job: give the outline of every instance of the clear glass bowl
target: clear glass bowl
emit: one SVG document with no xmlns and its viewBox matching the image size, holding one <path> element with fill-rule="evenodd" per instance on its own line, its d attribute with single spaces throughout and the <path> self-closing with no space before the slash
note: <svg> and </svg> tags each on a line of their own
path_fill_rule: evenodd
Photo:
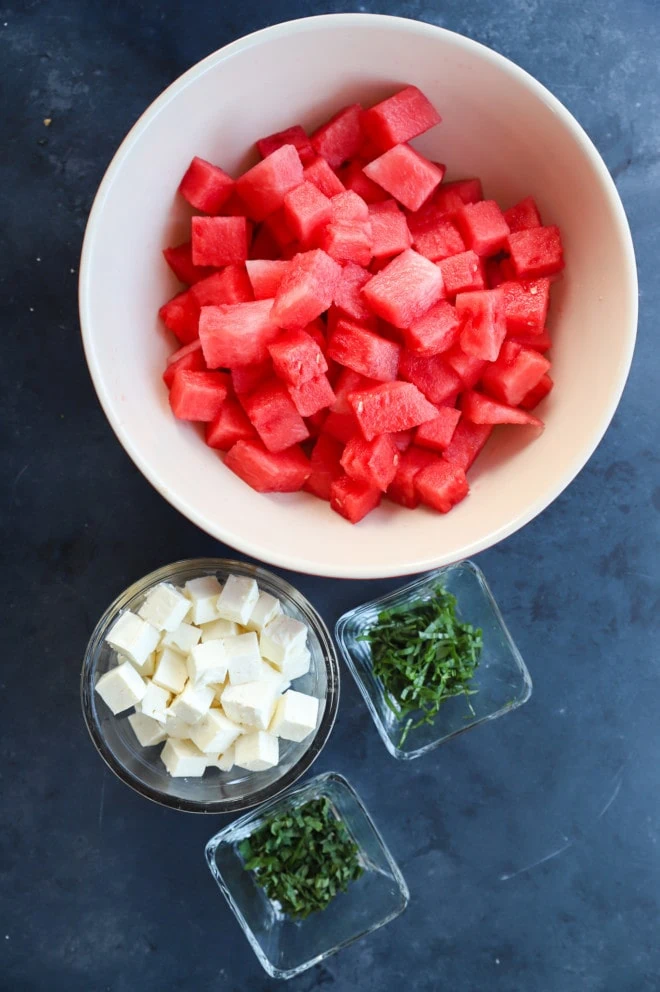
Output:
<svg viewBox="0 0 660 992">
<path fill-rule="evenodd" d="M 385 746 L 394 757 L 405 760 L 417 758 L 455 736 L 517 708 L 528 700 L 532 691 L 531 677 L 504 621 L 481 570 L 471 560 L 435 570 L 387 595 L 350 610 L 338 620 L 335 632 L 336 640 L 365 701 Z M 403 745 L 400 741 L 407 720 L 399 721 L 386 702 L 386 692 L 381 681 L 373 672 L 369 642 L 357 640 L 376 622 L 381 610 L 419 599 L 428 600 L 439 583 L 456 597 L 459 618 L 483 630 L 483 646 L 479 663 L 472 684 L 477 691 L 469 696 L 463 694 L 449 699 L 441 707 L 433 722 L 410 730 Z"/>
<path fill-rule="evenodd" d="M 81 676 L 81 698 L 84 717 L 90 735 L 103 760 L 121 780 L 145 797 L 166 806 L 189 812 L 230 813 L 245 809 L 271 799 L 296 781 L 312 764 L 326 744 L 336 718 L 339 696 L 339 668 L 335 647 L 323 620 L 303 595 L 283 579 L 264 569 L 238 561 L 208 558 L 183 561 L 163 567 L 133 584 L 112 603 L 98 622 L 86 649 Z M 311 666 L 308 674 L 296 681 L 295 688 L 320 698 L 320 717 L 316 732 L 301 743 L 280 741 L 280 762 L 276 768 L 261 772 L 250 772 L 234 767 L 229 773 L 209 768 L 201 778 L 171 778 L 159 758 L 161 746 L 140 747 L 128 721 L 129 712 L 115 716 L 93 690 L 98 678 L 117 662 L 115 653 L 105 642 L 106 633 L 122 611 L 138 609 L 150 588 L 164 580 L 180 586 L 190 579 L 205 575 L 216 575 L 221 582 L 230 574 L 253 577 L 262 589 L 279 598 L 286 613 L 307 624 L 309 628 L 308 644 L 311 655 Z"/>
<path fill-rule="evenodd" d="M 206 858 L 210 869 L 264 969 L 272 977 L 286 979 L 294 977 L 360 938 L 382 927 L 402 913 L 409 901 L 409 891 L 401 873 L 362 802 L 350 784 L 341 775 L 331 772 L 322 775 L 249 813 L 215 835 L 206 845 Z M 364 873 L 358 880 L 351 882 L 346 892 L 338 894 L 323 911 L 313 913 L 304 920 L 294 921 L 282 914 L 266 895 L 252 871 L 246 871 L 238 847 L 240 842 L 261 827 L 266 817 L 326 796 L 357 846 Z"/>
</svg>

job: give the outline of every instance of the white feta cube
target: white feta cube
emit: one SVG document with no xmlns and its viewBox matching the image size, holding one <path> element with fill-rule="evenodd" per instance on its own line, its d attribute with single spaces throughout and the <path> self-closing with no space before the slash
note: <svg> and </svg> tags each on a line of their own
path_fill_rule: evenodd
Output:
<svg viewBox="0 0 660 992">
<path fill-rule="evenodd" d="M 136 708 L 139 712 L 148 717 L 161 723 L 165 721 L 165 715 L 171 696 L 170 692 L 152 681 L 147 681 L 146 690 L 142 699 Z"/>
<path fill-rule="evenodd" d="M 181 692 L 171 703 L 169 710 L 176 718 L 190 725 L 197 723 L 209 710 L 214 698 L 214 689 L 208 686 L 196 686 L 190 680 Z"/>
<path fill-rule="evenodd" d="M 168 772 L 173 777 L 202 777 L 206 768 L 206 756 L 199 751 L 189 740 L 168 739 L 162 749 L 160 757 Z"/>
<path fill-rule="evenodd" d="M 161 647 L 171 647 L 185 655 L 199 642 L 202 632 L 199 628 L 189 623 L 183 622 L 174 631 L 165 633 L 161 639 Z"/>
<path fill-rule="evenodd" d="M 237 766 L 250 771 L 263 771 L 277 766 L 279 759 L 279 746 L 277 737 L 263 731 L 241 735 L 236 742 L 234 752 L 234 761 Z"/>
<path fill-rule="evenodd" d="M 191 608 L 190 600 L 171 584 L 164 582 L 149 590 L 145 600 L 138 611 L 138 615 L 158 630 L 171 632 L 175 631 L 185 619 Z"/>
<path fill-rule="evenodd" d="M 289 688 L 290 683 L 283 674 L 268 663 L 262 660 L 259 675 L 257 680 L 262 681 L 270 682 L 275 685 L 277 693 L 281 694 Z"/>
<path fill-rule="evenodd" d="M 247 577 L 239 577 L 230 575 L 227 579 L 217 602 L 218 615 L 223 618 L 235 622 L 244 626 L 252 613 L 259 597 L 259 590 L 256 581 Z"/>
<path fill-rule="evenodd" d="M 187 659 L 187 668 L 191 681 L 197 685 L 207 685 L 211 683 L 222 683 L 227 675 L 228 665 L 227 656 L 224 646 L 224 640 L 212 640 L 193 647 Z"/>
<path fill-rule="evenodd" d="M 276 617 L 282 613 L 282 609 L 280 601 L 268 593 L 264 592 L 260 592 L 258 599 L 250 616 L 245 626 L 248 630 L 252 630 L 261 633 L 262 629 Z"/>
<path fill-rule="evenodd" d="M 126 661 L 100 676 L 95 686 L 96 690 L 115 716 L 116 715 L 139 703 L 146 693 L 146 684 L 130 662 Z"/>
<path fill-rule="evenodd" d="M 239 724 L 263 730 L 267 729 L 273 714 L 278 692 L 276 683 L 269 681 L 258 681 L 236 685 L 231 685 L 224 689 L 221 699 L 223 709 L 229 719 Z"/>
<path fill-rule="evenodd" d="M 222 711 L 217 709 L 211 709 L 201 720 L 192 727 L 190 733 L 191 739 L 201 751 L 211 754 L 221 753 L 231 746 L 242 732 L 242 728 L 226 717 Z"/>
<path fill-rule="evenodd" d="M 128 720 L 138 741 L 141 746 L 146 747 L 152 746 L 163 742 L 166 738 L 166 734 L 163 728 L 159 722 L 147 716 L 140 712 L 129 715 Z"/>
<path fill-rule="evenodd" d="M 171 648 L 167 647 L 157 654 L 156 664 L 152 680 L 158 685 L 173 693 L 177 694 L 183 690 L 188 676 L 185 660 L 181 654 Z"/>
<path fill-rule="evenodd" d="M 282 675 L 286 677 L 290 682 L 305 675 L 309 672 L 311 665 L 311 653 L 305 645 L 298 653 L 290 657 L 282 664 L 281 669 Z"/>
<path fill-rule="evenodd" d="M 222 771 L 228 772 L 234 767 L 234 759 L 235 749 L 233 745 L 224 752 L 224 753 L 212 758 L 207 755 L 207 768 L 212 767 L 217 768 Z"/>
<path fill-rule="evenodd" d="M 222 589 L 220 584 L 215 576 L 202 576 L 185 582 L 185 590 L 192 603 L 192 620 L 194 624 L 203 624 L 217 619 L 220 615 L 217 610 L 217 601 Z"/>
<path fill-rule="evenodd" d="M 289 741 L 301 742 L 316 728 L 319 708 L 319 700 L 312 696 L 289 689 L 277 702 L 274 715 L 269 728 L 270 733 Z"/>
<path fill-rule="evenodd" d="M 152 652 L 147 658 L 143 664 L 139 665 L 134 662 L 130 662 L 139 674 L 144 678 L 150 678 L 153 674 L 155 667 L 156 653 Z M 117 660 L 117 664 L 122 664 L 124 661 L 131 660 L 121 655 L 118 655 Z"/>
<path fill-rule="evenodd" d="M 156 649 L 160 636 L 158 631 L 153 626 L 131 612 L 126 610 L 115 622 L 106 637 L 106 642 L 121 655 L 125 656 L 137 666 L 143 666 L 149 655 Z"/>
<path fill-rule="evenodd" d="M 263 656 L 281 670 L 286 661 L 300 653 L 306 642 L 308 629 L 305 624 L 286 615 L 281 615 L 272 620 L 262 631 L 260 640 L 261 652 Z"/>
<path fill-rule="evenodd" d="M 220 640 L 226 637 L 235 636 L 240 633 L 239 625 L 232 621 L 223 619 L 219 619 L 201 626 L 201 639 L 204 644 L 210 640 Z"/>
<path fill-rule="evenodd" d="M 262 662 L 257 635 L 254 631 L 225 639 L 223 643 L 226 654 L 230 684 L 235 685 L 258 680 L 261 670 Z"/>
<path fill-rule="evenodd" d="M 165 714 L 165 721 L 163 725 L 167 736 L 170 738 L 186 740 L 190 739 L 191 726 L 179 718 L 168 708 Z"/>
</svg>

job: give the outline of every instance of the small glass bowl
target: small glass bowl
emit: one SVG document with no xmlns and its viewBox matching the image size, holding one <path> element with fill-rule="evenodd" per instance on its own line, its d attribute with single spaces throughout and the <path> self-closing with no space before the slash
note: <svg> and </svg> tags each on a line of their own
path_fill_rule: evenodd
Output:
<svg viewBox="0 0 660 992">
<path fill-rule="evenodd" d="M 303 595 L 283 579 L 266 570 L 243 562 L 209 558 L 177 562 L 153 572 L 131 586 L 110 605 L 97 624 L 86 650 L 81 675 L 81 700 L 86 725 L 97 750 L 111 770 L 124 782 L 145 797 L 163 805 L 188 812 L 231 813 L 245 809 L 271 799 L 296 781 L 312 764 L 326 744 L 336 718 L 339 696 L 339 667 L 335 647 L 323 620 Z M 235 767 L 228 773 L 212 767 L 200 778 L 170 777 L 160 759 L 161 745 L 143 748 L 137 741 L 128 720 L 129 711 L 115 716 L 93 690 L 98 678 L 116 664 L 116 653 L 106 644 L 105 637 L 119 614 L 126 610 L 137 611 L 151 587 L 166 581 L 178 586 L 197 576 L 214 575 L 222 582 L 230 574 L 254 578 L 261 589 L 279 598 L 286 613 L 305 623 L 309 627 L 308 644 L 311 655 L 310 673 L 295 681 L 295 687 L 320 699 L 319 719 L 316 731 L 301 743 L 280 741 L 280 761 L 277 767 L 263 772 L 249 772 Z"/>
<path fill-rule="evenodd" d="M 395 758 L 405 760 L 417 758 L 457 735 L 519 707 L 529 699 L 532 691 L 531 677 L 503 619 L 481 570 L 470 560 L 433 571 L 387 595 L 348 611 L 337 622 L 335 636 L 344 658 L 362 694 L 384 744 Z M 376 622 L 381 610 L 421 599 L 428 600 L 439 583 L 456 597 L 458 617 L 483 631 L 483 647 L 472 685 L 477 690 L 474 694 L 452 697 L 442 705 L 433 722 L 410 730 L 402 745 L 400 740 L 408 718 L 399 721 L 387 704 L 385 687 L 373 672 L 369 642 L 357 640 Z"/>
<path fill-rule="evenodd" d="M 252 811 L 218 833 L 208 842 L 205 852 L 209 867 L 265 971 L 274 978 L 287 979 L 297 976 L 339 950 L 390 922 L 403 912 L 409 902 L 409 892 L 405 880 L 361 800 L 346 779 L 333 771 L 321 775 Z M 336 815 L 342 820 L 357 847 L 364 872 L 359 879 L 350 883 L 346 892 L 338 894 L 324 910 L 311 914 L 304 920 L 295 921 L 284 915 L 268 898 L 252 871 L 246 871 L 238 848 L 240 842 L 260 828 L 266 818 L 322 797 L 328 798 Z"/>
</svg>

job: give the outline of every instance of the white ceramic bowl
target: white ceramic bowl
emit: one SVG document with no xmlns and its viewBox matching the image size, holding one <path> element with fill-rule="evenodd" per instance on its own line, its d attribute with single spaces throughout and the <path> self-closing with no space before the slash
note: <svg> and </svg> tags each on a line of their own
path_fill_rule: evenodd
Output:
<svg viewBox="0 0 660 992">
<path fill-rule="evenodd" d="M 415 21 L 378 15 L 344 14 L 308 18 L 271 27 L 230 44 L 187 71 L 151 105 L 124 140 L 101 184 L 87 226 L 80 275 L 80 307 L 83 338 L 90 371 L 105 413 L 126 451 L 157 490 L 192 521 L 217 538 L 261 560 L 292 569 L 329 576 L 368 578 L 412 573 L 465 558 L 501 540 L 535 517 L 568 485 L 593 453 L 617 407 L 631 362 L 637 323 L 637 287 L 633 245 L 621 202 L 603 161 L 575 119 L 543 86 L 505 58 L 462 36 Z M 448 164 L 450 177 L 481 175 L 487 195 L 508 206 L 527 193 L 535 195 L 546 222 L 561 226 L 567 261 L 566 276 L 554 287 L 550 324 L 555 342 L 552 353 L 555 390 L 538 410 L 548 426 L 534 441 L 527 429 L 497 429 L 471 473 L 471 496 L 445 517 L 423 509 L 410 512 L 387 502 L 355 528 L 309 495 L 263 496 L 247 488 L 204 444 L 195 428 L 172 418 L 160 376 L 173 344 L 157 319 L 158 306 L 179 288 L 160 256 L 162 247 L 184 239 L 190 213 L 175 191 L 193 153 L 205 157 L 235 174 L 247 166 L 255 139 L 296 122 L 313 128 L 344 104 L 358 100 L 369 106 L 405 83 L 416 83 L 439 109 L 444 123 L 414 143 L 421 151 Z"/>
</svg>

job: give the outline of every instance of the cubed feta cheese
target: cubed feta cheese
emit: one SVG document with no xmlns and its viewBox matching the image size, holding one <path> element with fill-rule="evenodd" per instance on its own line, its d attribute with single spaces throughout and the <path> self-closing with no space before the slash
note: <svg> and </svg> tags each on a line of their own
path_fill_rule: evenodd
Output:
<svg viewBox="0 0 660 992">
<path fill-rule="evenodd" d="M 129 660 L 124 662 L 110 670 L 100 677 L 96 684 L 95 688 L 110 710 L 116 715 L 137 704 L 144 697 L 146 690 L 146 684 Z"/>
<path fill-rule="evenodd" d="M 161 647 L 165 647 L 169 646 L 179 651 L 186 656 L 190 651 L 199 641 L 202 635 L 202 631 L 194 625 L 183 622 L 174 631 L 165 633 L 161 639 Z"/>
<path fill-rule="evenodd" d="M 217 602 L 218 615 L 223 618 L 245 626 L 259 598 L 259 590 L 256 581 L 249 578 L 230 575 L 227 579 Z"/>
<path fill-rule="evenodd" d="M 201 638 L 203 643 L 212 640 L 224 639 L 226 637 L 235 636 L 240 633 L 239 625 L 231 621 L 223 619 L 219 619 L 203 625 L 201 629 Z"/>
<path fill-rule="evenodd" d="M 290 682 L 305 675 L 309 672 L 311 665 L 311 655 L 309 650 L 305 645 L 300 651 L 283 662 L 281 667 L 282 675 L 286 677 Z"/>
<path fill-rule="evenodd" d="M 289 741 L 301 742 L 316 728 L 319 706 L 319 700 L 312 696 L 289 689 L 277 702 L 274 715 L 269 728 L 270 733 Z"/>
<path fill-rule="evenodd" d="M 168 708 L 164 725 L 165 732 L 169 738 L 189 740 L 192 727 L 179 718 Z"/>
<path fill-rule="evenodd" d="M 207 755 L 207 768 L 213 767 L 226 772 L 230 771 L 234 764 L 234 758 L 235 750 L 233 745 L 224 752 L 224 753 L 212 758 Z"/>
<path fill-rule="evenodd" d="M 286 615 L 281 615 L 272 620 L 262 631 L 260 640 L 261 652 L 263 656 L 281 670 L 285 661 L 297 655 L 306 644 L 308 629 L 305 624 Z"/>
<path fill-rule="evenodd" d="M 206 756 L 199 751 L 191 741 L 168 739 L 162 749 L 160 757 L 168 772 L 173 777 L 202 777 L 206 768 Z"/>
<path fill-rule="evenodd" d="M 166 734 L 164 729 L 159 722 L 139 712 L 129 715 L 128 720 L 140 745 L 144 747 L 152 746 L 163 742 L 166 738 Z"/>
<path fill-rule="evenodd" d="M 191 738 L 198 748 L 205 753 L 214 754 L 222 753 L 233 744 L 236 739 L 242 732 L 242 728 L 226 717 L 222 711 L 217 709 L 211 709 L 202 719 L 191 728 L 190 734 Z"/>
<path fill-rule="evenodd" d="M 148 592 L 145 600 L 138 611 L 138 615 L 158 630 L 175 631 L 185 619 L 191 608 L 190 600 L 170 583 L 161 583 Z"/>
<path fill-rule="evenodd" d="M 254 631 L 232 637 L 225 638 L 223 643 L 228 665 L 229 680 L 232 685 L 240 684 L 258 680 L 260 675 L 262 662 L 257 635 Z"/>
<path fill-rule="evenodd" d="M 170 692 L 152 681 L 147 681 L 145 694 L 139 704 L 137 704 L 136 709 L 147 717 L 160 722 L 164 722 L 166 712 L 171 696 Z"/>
<path fill-rule="evenodd" d="M 248 630 L 252 630 L 261 633 L 262 629 L 276 617 L 282 613 L 282 609 L 280 601 L 268 593 L 264 592 L 260 592 L 258 599 L 250 616 L 245 626 Z"/>
<path fill-rule="evenodd" d="M 281 694 L 289 688 L 290 683 L 283 674 L 268 663 L 262 660 L 258 680 L 269 682 L 275 684 L 277 692 Z"/>
<path fill-rule="evenodd" d="M 185 660 L 181 654 L 169 647 L 167 647 L 157 654 L 156 666 L 152 678 L 155 683 L 173 693 L 177 694 L 183 690 L 188 676 Z"/>
<path fill-rule="evenodd" d="M 278 694 L 276 683 L 269 681 L 260 681 L 236 685 L 229 685 L 222 694 L 222 707 L 229 719 L 242 725 L 259 729 L 266 730 L 270 723 Z"/>
<path fill-rule="evenodd" d="M 274 767 L 278 764 L 279 756 L 279 747 L 277 737 L 263 731 L 256 732 L 240 736 L 237 740 L 235 746 L 234 760 L 236 765 L 250 771 L 263 771 Z"/>
<path fill-rule="evenodd" d="M 196 686 L 190 680 L 181 692 L 172 702 L 169 708 L 170 712 L 177 718 L 188 724 L 195 724 L 205 716 L 209 709 L 214 698 L 214 689 L 208 686 Z"/>
<path fill-rule="evenodd" d="M 185 582 L 185 590 L 192 603 L 192 620 L 194 624 L 208 623 L 218 618 L 217 601 L 222 589 L 220 584 L 215 576 L 202 576 Z"/>
<path fill-rule="evenodd" d="M 155 667 L 156 653 L 152 652 L 142 665 L 138 665 L 134 662 L 130 662 L 133 666 L 143 678 L 150 678 L 153 674 Z M 117 664 L 121 664 L 128 659 L 121 655 L 118 655 L 117 660 Z"/>
<path fill-rule="evenodd" d="M 227 655 L 224 646 L 224 640 L 212 640 L 193 647 L 187 659 L 187 665 L 188 673 L 192 682 L 197 685 L 207 685 L 211 683 L 223 682 L 226 676 L 228 667 Z"/>
<path fill-rule="evenodd" d="M 115 622 L 106 637 L 106 642 L 120 654 L 125 656 L 137 666 L 143 666 L 149 655 L 156 649 L 160 637 L 159 633 L 153 626 L 129 611 L 125 611 Z"/>
</svg>

